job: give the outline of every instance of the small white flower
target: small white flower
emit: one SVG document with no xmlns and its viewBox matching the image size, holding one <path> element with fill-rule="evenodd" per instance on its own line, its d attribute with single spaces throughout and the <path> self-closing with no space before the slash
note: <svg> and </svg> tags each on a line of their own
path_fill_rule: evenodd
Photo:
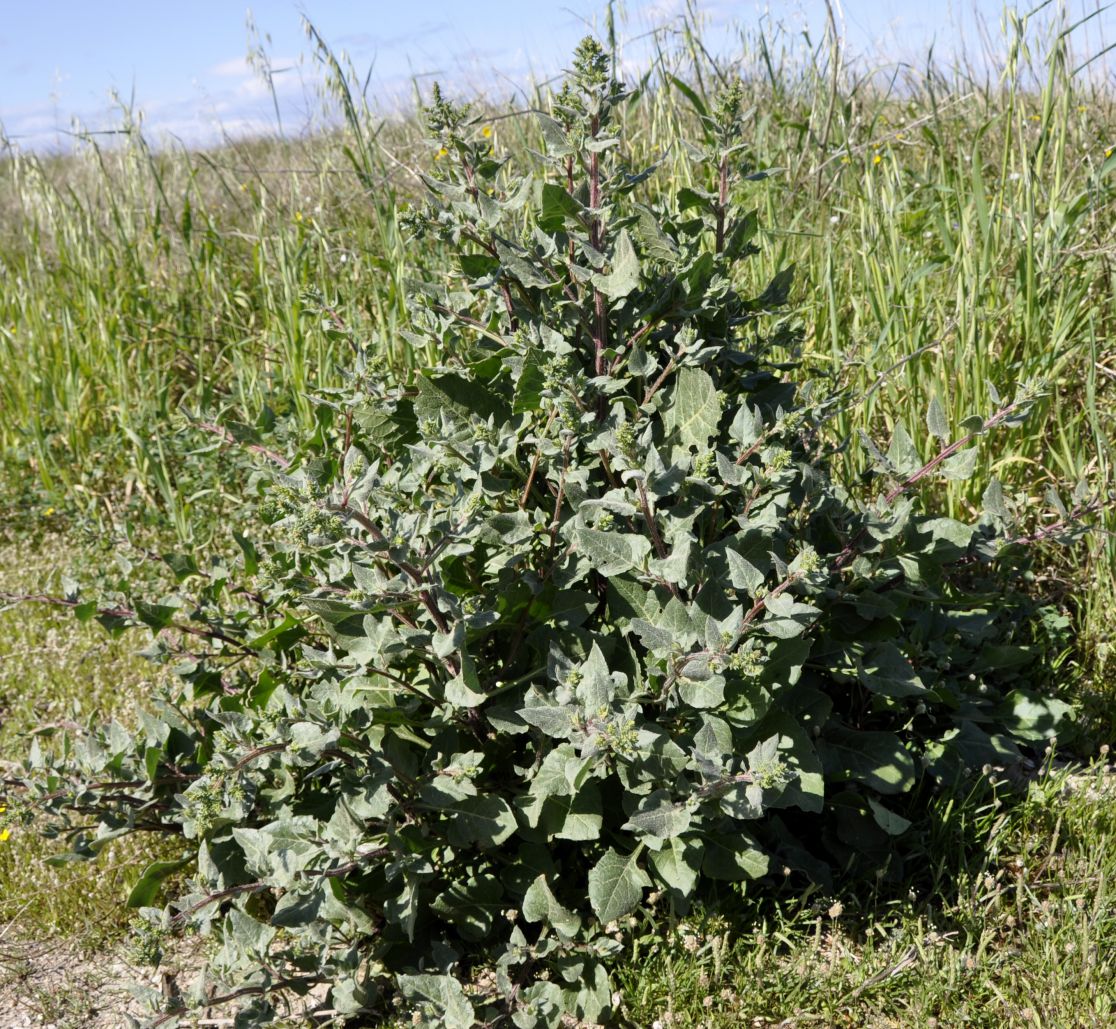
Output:
<svg viewBox="0 0 1116 1029">
<path fill-rule="evenodd" d="M 831 216 L 829 220 L 831 224 L 837 224 L 839 221 L 839 216 L 835 214 Z"/>
</svg>

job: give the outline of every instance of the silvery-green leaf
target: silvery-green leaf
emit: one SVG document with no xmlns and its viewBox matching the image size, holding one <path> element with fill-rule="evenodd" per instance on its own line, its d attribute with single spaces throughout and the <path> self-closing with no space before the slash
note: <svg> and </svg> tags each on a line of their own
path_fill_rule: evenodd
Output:
<svg viewBox="0 0 1116 1029">
<path fill-rule="evenodd" d="M 540 221 L 549 231 L 560 231 L 567 222 L 572 222 L 575 227 L 584 224 L 584 212 L 581 204 L 562 186 L 556 183 L 544 183 L 541 190 L 541 202 Z"/>
<path fill-rule="evenodd" d="M 363 982 L 356 975 L 346 975 L 335 982 L 330 991 L 329 1000 L 335 1010 L 343 1014 L 359 1014 L 368 1010 L 378 998 L 378 992 L 374 987 Z"/>
<path fill-rule="evenodd" d="M 650 862 L 658 879 L 668 887 L 677 906 L 682 906 L 694 892 L 696 886 L 702 858 L 701 847 L 692 842 L 675 837 L 666 841 L 660 849 L 650 853 Z"/>
<path fill-rule="evenodd" d="M 786 639 L 801 635 L 816 619 L 820 612 L 818 608 L 795 601 L 790 595 L 785 593 L 775 596 L 767 598 L 765 614 L 760 624 L 766 632 L 779 639 Z"/>
<path fill-rule="evenodd" d="M 753 408 L 745 403 L 738 409 L 730 427 L 730 434 L 742 449 L 749 447 L 762 437 L 765 428 L 762 414 L 757 408 Z"/>
<path fill-rule="evenodd" d="M 635 346 L 631 350 L 627 365 L 628 371 L 632 376 L 645 377 L 651 375 L 658 367 L 658 362 L 642 346 Z"/>
<path fill-rule="evenodd" d="M 422 1012 L 421 1003 L 428 1002 L 435 1007 L 434 1018 L 422 1017 L 421 1025 L 438 1026 L 444 1029 L 471 1029 L 476 1023 L 475 1012 L 457 978 L 449 975 L 407 975 L 401 974 L 396 976 L 396 982 L 402 994 L 406 999 L 419 1006 L 418 1011 Z"/>
<path fill-rule="evenodd" d="M 525 286 L 540 288 L 546 288 L 551 285 L 550 281 L 539 269 L 533 261 L 524 256 L 520 250 L 508 245 L 498 238 L 495 241 L 495 246 L 501 265 L 507 273 Z"/>
<path fill-rule="evenodd" d="M 512 1015 L 512 1023 L 519 1029 L 559 1029 L 566 1015 L 562 989 L 557 983 L 548 981 L 537 981 L 519 993 L 518 999 L 519 1005 Z"/>
<path fill-rule="evenodd" d="M 651 881 L 637 863 L 643 847 L 637 846 L 633 851 L 625 855 L 610 847 L 589 872 L 588 881 L 588 893 L 592 908 L 602 923 L 607 924 L 627 914 L 639 904 L 644 889 L 651 886 Z"/>
<path fill-rule="evenodd" d="M 743 590 L 754 596 L 757 590 L 764 585 L 765 575 L 749 561 L 734 550 L 730 548 L 724 551 L 728 562 L 730 581 L 735 589 Z"/>
<path fill-rule="evenodd" d="M 982 499 L 983 510 L 1002 522 L 1009 522 L 1011 515 L 1004 494 L 1002 485 L 997 478 L 992 478 L 985 489 Z"/>
<path fill-rule="evenodd" d="M 503 546 L 512 547 L 531 538 L 534 531 L 530 520 L 524 511 L 517 510 L 513 512 L 496 512 L 487 518 L 477 537 L 480 541 Z"/>
<path fill-rule="evenodd" d="M 882 794 L 894 794 L 908 791 L 915 783 L 915 763 L 911 754 L 894 733 L 879 731 L 858 731 L 834 725 L 827 728 L 818 745 L 826 776 L 832 780 L 861 782 Z"/>
<path fill-rule="evenodd" d="M 455 623 L 448 632 L 436 632 L 433 636 L 433 651 L 438 658 L 446 658 L 462 646 L 465 640 L 465 627 L 463 623 Z"/>
<path fill-rule="evenodd" d="M 524 896 L 521 909 L 524 918 L 529 922 L 544 922 L 552 926 L 565 937 L 573 938 L 581 928 L 581 918 L 575 913 L 561 905 L 554 896 L 544 875 L 539 875 L 528 889 Z"/>
<path fill-rule="evenodd" d="M 631 619 L 630 628 L 639 636 L 642 643 L 648 650 L 658 653 L 669 654 L 674 646 L 675 638 L 668 630 L 652 624 L 644 619 L 640 618 Z"/>
<path fill-rule="evenodd" d="M 324 727 L 318 724 L 309 722 L 297 722 L 291 725 L 291 748 L 301 759 L 312 760 L 318 758 L 325 749 L 336 746 L 339 739 L 339 729 L 332 727 Z"/>
<path fill-rule="evenodd" d="M 658 576 L 667 582 L 682 586 L 687 586 L 692 543 L 692 537 L 688 534 L 676 542 L 669 555 L 663 559 L 651 559 L 650 568 L 653 574 Z"/>
<path fill-rule="evenodd" d="M 756 820 L 762 817 L 765 809 L 764 804 L 765 790 L 756 783 L 744 782 L 734 782 L 727 787 L 719 798 L 719 808 L 725 814 L 738 821 Z"/>
<path fill-rule="evenodd" d="M 577 841 L 594 841 L 600 838 L 603 822 L 601 794 L 596 782 L 591 780 L 582 786 L 574 796 L 555 796 L 547 799 L 542 812 L 543 822 L 548 832 L 556 838 Z"/>
<path fill-rule="evenodd" d="M 601 960 L 578 959 L 562 970 L 562 980 L 573 985 L 568 989 L 563 988 L 563 1005 L 565 1010 L 578 1019 L 596 1025 L 611 1021 L 611 1000 L 612 992 L 607 972 Z"/>
<path fill-rule="evenodd" d="M 724 702 L 725 680 L 723 675 L 712 673 L 696 678 L 689 677 L 684 669 L 677 685 L 680 698 L 689 706 L 699 709 L 708 709 L 718 707 Z M 692 662 L 686 669 L 694 668 Z"/>
<path fill-rule="evenodd" d="M 226 917 L 226 934 L 240 951 L 261 957 L 265 957 L 277 930 L 270 925 L 261 922 L 235 907 L 229 911 Z"/>
<path fill-rule="evenodd" d="M 588 557 L 601 575 L 609 577 L 642 567 L 651 550 L 651 544 L 646 537 L 632 533 L 606 532 L 584 527 L 578 527 L 575 538 L 578 549 Z"/>
<path fill-rule="evenodd" d="M 592 275 L 592 282 L 604 295 L 613 300 L 622 299 L 638 287 L 640 275 L 640 264 L 630 237 L 626 229 L 619 233 L 611 263 L 610 271 L 607 275 L 597 274 Z"/>
<path fill-rule="evenodd" d="M 591 765 L 591 759 L 580 756 L 570 743 L 562 743 L 549 752 L 544 758 L 529 787 L 530 794 L 542 800 L 550 796 L 568 796 L 576 793 L 583 783 L 588 769 Z"/>
<path fill-rule="evenodd" d="M 887 456 L 889 463 L 904 477 L 912 474 L 920 468 L 923 462 L 918 449 L 911 438 L 905 426 L 901 422 L 896 424 Z"/>
<path fill-rule="evenodd" d="M 910 662 L 893 643 L 884 643 L 874 648 L 857 666 L 861 683 L 871 691 L 885 696 L 901 698 L 924 694 L 926 688 Z"/>
<path fill-rule="evenodd" d="M 556 156 L 563 156 L 570 152 L 566 131 L 562 124 L 553 118 L 540 112 L 536 112 L 536 120 L 542 132 L 548 151 Z"/>
<path fill-rule="evenodd" d="M 950 431 L 948 420 L 941 402 L 936 394 L 931 399 L 927 412 L 927 426 L 931 435 L 944 442 L 949 441 Z"/>
<path fill-rule="evenodd" d="M 645 253 L 650 257 L 669 262 L 673 262 L 677 259 L 679 251 L 677 244 L 663 232 L 651 210 L 641 205 L 639 209 L 638 231 Z"/>
<path fill-rule="evenodd" d="M 970 447 L 955 454 L 944 461 L 940 467 L 941 472 L 944 477 L 951 480 L 966 480 L 971 478 L 976 468 L 979 452 L 976 447 Z"/>
<path fill-rule="evenodd" d="M 765 730 L 776 734 L 773 738 L 776 746 L 775 759 L 782 763 L 785 776 L 776 788 L 763 790 L 764 807 L 773 808 L 797 807 L 815 813 L 823 811 L 825 796 L 825 782 L 822 771 L 822 764 L 810 734 L 802 723 L 807 720 L 801 712 L 795 718 L 784 711 L 777 710 L 769 715 L 763 723 Z M 829 699 L 822 696 L 823 706 Z"/>
<path fill-rule="evenodd" d="M 770 870 L 770 859 L 751 835 L 743 832 L 727 832 L 723 833 L 710 833 L 705 836 L 702 871 L 711 878 L 734 881 L 760 877 Z"/>
<path fill-rule="evenodd" d="M 270 919 L 272 925 L 283 928 L 298 928 L 311 925 L 318 919 L 324 898 L 324 883 L 319 878 L 306 893 L 288 890 L 278 901 Z"/>
<path fill-rule="evenodd" d="M 888 459 L 870 436 L 862 429 L 858 429 L 857 434 L 863 447 L 867 450 L 872 459 L 875 468 L 883 473 L 895 474 L 896 470 Z"/>
<path fill-rule="evenodd" d="M 710 438 L 717 434 L 722 408 L 721 397 L 708 373 L 702 369 L 686 366 L 678 371 L 671 397 L 671 405 L 666 414 L 666 424 L 668 431 L 676 431 L 683 445 L 695 447 L 701 452 L 708 448 Z"/>
<path fill-rule="evenodd" d="M 516 712 L 523 720 L 539 729 L 547 735 L 557 739 L 568 739 L 571 735 L 578 712 L 574 705 L 559 705 L 552 698 L 533 686 L 525 696 L 525 705 Z"/>
<path fill-rule="evenodd" d="M 339 796 L 334 811 L 323 833 L 323 839 L 336 845 L 340 853 L 349 854 L 353 852 L 363 839 L 365 834 L 365 823 L 353 813 L 344 796 Z"/>
<path fill-rule="evenodd" d="M 696 641 L 698 637 L 698 630 L 687 607 L 678 597 L 672 596 L 663 607 L 659 616 L 654 622 L 657 626 L 671 633 L 676 645 L 684 649 L 689 649 Z"/>
<path fill-rule="evenodd" d="M 640 617 L 654 624 L 661 609 L 660 602 L 654 591 L 646 588 L 628 576 L 614 576 L 609 581 L 608 585 L 610 609 L 616 612 L 621 619 L 625 618 Z"/>
<path fill-rule="evenodd" d="M 623 676 L 610 672 L 606 659 L 595 641 L 586 660 L 580 667 L 581 676 L 576 688 L 576 695 L 584 710 L 591 713 L 610 706 L 615 697 Z"/>
<path fill-rule="evenodd" d="M 750 473 L 746 466 L 742 466 L 737 464 L 718 450 L 716 455 L 717 475 L 725 487 L 739 487 Z"/>
<path fill-rule="evenodd" d="M 875 821 L 885 832 L 892 836 L 902 835 L 912 825 L 911 821 L 891 811 L 873 798 L 869 797 L 868 802 Z"/>
<path fill-rule="evenodd" d="M 735 751 L 731 726 L 721 718 L 704 713 L 701 717 L 701 727 L 694 735 L 694 751 L 720 761 Z"/>
<path fill-rule="evenodd" d="M 431 910 L 453 926 L 464 939 L 473 942 L 479 942 L 490 935 L 504 896 L 504 888 L 496 877 L 490 874 L 480 874 L 452 881 L 439 891 L 431 904 Z"/>
<path fill-rule="evenodd" d="M 966 554 L 973 539 L 975 531 L 973 527 L 954 519 L 944 517 L 927 519 L 918 523 L 921 532 L 930 534 L 935 543 L 934 556 L 943 561 L 958 560 Z"/>
<path fill-rule="evenodd" d="M 445 698 L 448 703 L 458 707 L 473 708 L 479 706 L 487 698 L 483 692 L 475 669 L 475 665 L 470 655 L 463 651 L 460 656 L 460 670 L 459 674 L 447 682 L 445 689 Z"/>
<path fill-rule="evenodd" d="M 516 831 L 516 821 L 512 809 L 502 798 L 490 795 L 465 798 L 452 809 L 446 837 L 453 846 L 466 846 L 474 844 L 486 849 L 498 846 Z"/>
<path fill-rule="evenodd" d="M 685 804 L 673 801 L 667 790 L 657 790 L 640 801 L 636 811 L 621 828 L 651 837 L 647 844 L 657 850 L 656 840 L 660 846 L 662 841 L 685 832 L 689 827 L 692 815 Z"/>
</svg>

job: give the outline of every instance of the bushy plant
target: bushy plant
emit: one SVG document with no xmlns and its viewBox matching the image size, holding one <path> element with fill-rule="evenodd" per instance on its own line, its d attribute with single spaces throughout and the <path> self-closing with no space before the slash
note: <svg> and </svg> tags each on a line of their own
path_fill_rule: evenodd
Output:
<svg viewBox="0 0 1116 1029">
<path fill-rule="evenodd" d="M 326 1008 L 368 1020 L 390 1015 L 401 1002 L 429 1025 L 558 1026 L 564 1014 L 595 1023 L 615 1018 L 607 964 L 653 908 L 681 912 L 725 882 L 819 880 L 857 868 L 902 875 L 902 837 L 924 791 L 973 767 L 1017 763 L 1023 746 L 1053 733 L 1066 707 L 1027 690 L 1030 601 L 1010 583 L 1023 549 L 1010 500 L 993 481 L 971 525 L 920 512 L 923 481 L 969 474 L 977 436 L 1022 419 L 1033 390 L 952 431 L 932 401 L 922 444 L 898 426 L 886 453 L 866 441 L 871 466 L 856 490 L 833 481 L 826 468 L 828 414 L 848 397 L 788 378 L 795 325 L 779 314 L 792 280 L 784 269 L 756 296 L 744 295 L 739 265 L 759 253 L 757 216 L 741 206 L 762 171 L 749 165 L 739 91 L 730 87 L 704 116 L 701 143 L 688 146 L 697 185 L 641 203 L 652 168 L 629 168 L 617 126 L 626 94 L 597 43 L 587 38 L 550 113 L 537 116 L 544 146 L 534 169 L 510 168 L 492 146 L 492 128 L 436 91 L 424 114 L 431 137 L 430 202 L 403 216 L 410 233 L 451 241 L 458 264 L 415 288 L 412 333 L 437 342 L 445 362 L 395 386 L 358 363 L 348 387 L 321 398 L 317 435 L 257 482 L 267 539 L 240 541 L 241 563 L 171 559 L 182 591 L 153 604 L 123 597 L 108 609 L 71 597 L 81 614 L 153 629 L 152 657 L 173 662 L 178 678 L 134 732 L 113 724 L 49 757 L 35 750 L 28 782 L 78 857 L 138 829 L 181 835 L 183 860 L 153 864 L 130 898 L 145 917 L 144 948 L 156 957 L 166 934 L 193 929 L 213 940 L 210 966 L 168 1013 L 235 1000 L 238 1026 L 269 1024 L 288 995 L 327 989 Z M 169 875 L 187 882 L 163 909 L 151 906 Z"/>
</svg>

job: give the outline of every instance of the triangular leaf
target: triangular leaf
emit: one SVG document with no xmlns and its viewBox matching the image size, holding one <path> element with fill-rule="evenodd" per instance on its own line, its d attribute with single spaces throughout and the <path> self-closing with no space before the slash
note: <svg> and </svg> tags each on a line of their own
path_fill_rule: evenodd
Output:
<svg viewBox="0 0 1116 1029">
<path fill-rule="evenodd" d="M 637 863 L 643 846 L 638 847 L 626 856 L 610 847 L 589 873 L 588 880 L 589 899 L 593 909 L 602 923 L 612 922 L 634 909 L 640 903 L 643 889 L 651 887 L 651 881 Z"/>
</svg>

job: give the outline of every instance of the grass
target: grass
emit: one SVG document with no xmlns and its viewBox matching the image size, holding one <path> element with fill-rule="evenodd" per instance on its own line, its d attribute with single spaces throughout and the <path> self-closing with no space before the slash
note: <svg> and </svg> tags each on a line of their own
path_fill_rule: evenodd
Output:
<svg viewBox="0 0 1116 1029">
<path fill-rule="evenodd" d="M 649 953 L 632 954 L 620 974 L 626 1009 L 636 1025 L 691 1026 L 988 1026 L 1106 1027 L 1116 1017 L 1116 778 L 1101 761 L 1082 772 L 1050 771 L 1027 786 L 1022 799 L 1002 807 L 992 802 L 939 803 L 930 825 L 959 848 L 952 851 L 939 845 L 925 855 L 942 877 L 934 890 L 914 886 L 906 897 L 884 888 L 866 895 L 800 896 L 780 901 L 746 897 L 737 923 L 697 918 L 665 929 Z"/>
<path fill-rule="evenodd" d="M 696 111 L 729 75 L 742 72 L 755 113 L 747 161 L 778 173 L 744 189 L 743 202 L 757 205 L 765 231 L 763 260 L 750 264 L 741 287 L 759 292 L 775 269 L 794 263 L 801 360 L 812 375 L 838 378 L 872 396 L 839 428 L 885 439 L 900 421 L 920 439 L 930 397 L 938 396 L 954 423 L 993 406 L 989 384 L 1008 394 L 1021 380 L 1043 380 L 1048 397 L 1026 427 L 985 445 L 975 484 L 994 474 L 1036 509 L 1048 487 L 1110 489 L 1116 382 L 1107 347 L 1116 325 L 1116 176 L 1102 170 L 1115 140 L 1116 94 L 1086 67 L 1055 16 L 1007 17 L 986 58 L 907 67 L 850 54 L 829 37 L 808 48 L 782 29 L 741 30 L 723 58 L 711 58 L 691 17 L 656 34 L 644 90 L 624 114 L 633 166 L 662 161 L 652 188 L 670 191 L 692 184 L 692 168 L 675 139 L 696 134 Z M 349 342 L 324 332 L 310 295 L 318 295 L 361 343 L 398 371 L 437 359 L 433 344 L 417 345 L 399 332 L 408 280 L 440 267 L 437 252 L 408 250 L 396 225 L 397 206 L 422 192 L 418 173 L 433 159 L 416 119 L 382 119 L 361 104 L 354 77 L 315 35 L 318 55 L 343 118 L 341 126 L 304 139 L 264 139 L 202 152 L 150 149 L 127 109 L 121 112 L 121 144 L 108 149 L 91 137 L 70 157 L 45 157 L 9 148 L 0 170 L 0 273 L 17 287 L 0 295 L 0 443 L 16 480 L 35 477 L 25 508 L 31 513 L 61 501 L 111 522 L 157 516 L 188 540 L 209 535 L 222 480 L 191 465 L 178 432 L 182 412 L 226 411 L 252 423 L 269 407 L 287 408 L 308 427 L 307 387 L 331 383 L 350 358 Z M 1099 535 L 1058 576 L 1092 586 L 1079 602 L 1089 646 L 1104 648 L 1114 590 L 1116 541 Z M 489 104 L 497 152 L 515 155 L 541 143 L 522 102 L 513 110 Z M 935 501 L 957 514 L 978 502 L 980 487 L 963 484 L 943 490 Z M 862 465 L 855 448 L 845 457 L 848 472 Z M 998 79 L 973 70 L 1004 66 Z M 547 104 L 540 87 L 529 106 Z"/>
<path fill-rule="evenodd" d="M 50 735 L 93 719 L 132 719 L 138 702 L 151 691 L 151 665 L 134 655 L 134 639 L 111 640 L 97 624 L 81 625 L 70 614 L 39 605 L 24 605 L 0 611 L 0 767 L 26 758 L 29 737 L 34 733 Z M 76 942 L 82 950 L 93 951 L 124 934 L 130 915 L 121 903 L 151 857 L 152 842 L 132 837 L 112 844 L 95 866 L 76 864 L 53 867 L 45 860 L 63 849 L 57 841 L 44 840 L 31 826 L 12 828 L 10 838 L 0 844 L 0 938 L 59 936 Z M 24 545 L 8 544 L 0 548 L 0 589 L 35 592 L 51 587 L 62 572 L 80 567 L 94 557 L 53 535 L 32 551 Z M 2 801 L 12 807 L 19 801 L 13 794 Z"/>
<path fill-rule="evenodd" d="M 1116 93 L 1080 66 L 1063 23 L 1006 17 L 995 80 L 973 71 L 979 61 L 899 67 L 847 54 L 833 37 L 806 48 L 780 28 L 740 32 L 727 58 L 710 58 L 692 17 L 656 35 L 646 90 L 626 111 L 633 164 L 662 160 L 654 189 L 692 186 L 692 169 L 673 139 L 695 133 L 696 110 L 727 76 L 742 71 L 756 112 L 748 161 L 779 173 L 746 189 L 764 224 L 763 256 L 740 286 L 758 293 L 774 271 L 794 263 L 802 367 L 871 395 L 839 428 L 884 440 L 901 421 L 920 439 L 927 403 L 937 395 L 955 422 L 991 406 L 989 383 L 1008 393 L 1019 380 L 1043 379 L 1048 396 L 1026 426 L 985 444 L 976 483 L 996 475 L 1036 513 L 1046 488 L 1109 491 L 1116 415 L 1116 242 L 1112 149 Z M 400 334 L 408 279 L 431 275 L 439 254 L 408 252 L 395 221 L 398 204 L 421 193 L 417 172 L 432 159 L 415 119 L 382 119 L 361 104 L 352 76 L 319 39 L 318 54 L 344 119 L 313 137 L 232 143 L 210 151 L 152 150 L 125 109 L 119 146 L 105 147 L 91 137 L 68 157 L 0 150 L 0 323 L 0 473 L 23 541 L 0 548 L 0 590 L 38 592 L 65 566 L 87 567 L 105 556 L 76 542 L 67 517 L 100 527 L 148 524 L 199 546 L 241 508 L 236 465 L 215 463 L 183 427 L 185 415 L 220 413 L 255 423 L 272 411 L 308 428 L 307 390 L 336 380 L 351 344 L 324 331 L 316 309 L 324 302 L 368 350 L 400 375 L 439 356 Z M 978 798 L 937 808 L 927 825 L 926 865 L 910 898 L 889 889 L 837 896 L 744 897 L 733 921 L 701 916 L 662 927 L 654 948 L 631 954 L 620 972 L 625 1008 L 636 1025 L 1099 1026 L 1116 1022 L 1116 791 L 1099 764 L 1084 773 L 1052 772 L 1029 786 L 1022 801 L 996 808 Z M 150 669 L 120 644 L 45 607 L 0 611 L 0 760 L 19 760 L 31 731 L 96 717 L 128 717 L 148 690 Z M 46 867 L 50 846 L 28 832 L 0 844 L 0 924 L 23 934 L 66 937 L 92 950 L 124 933 L 121 898 L 149 855 L 136 843 L 117 844 L 97 866 Z M 1037 587 L 1071 606 L 1077 622 L 1076 668 L 1097 732 L 1111 732 L 1116 536 L 1099 532 L 1070 555 L 1051 555 L 1040 564 Z M 500 153 L 539 146 L 532 119 L 484 101 Z M 980 499 L 961 485 L 935 493 L 933 503 L 963 515 Z M 838 457 L 850 474 L 859 460 L 852 450 Z"/>
</svg>

